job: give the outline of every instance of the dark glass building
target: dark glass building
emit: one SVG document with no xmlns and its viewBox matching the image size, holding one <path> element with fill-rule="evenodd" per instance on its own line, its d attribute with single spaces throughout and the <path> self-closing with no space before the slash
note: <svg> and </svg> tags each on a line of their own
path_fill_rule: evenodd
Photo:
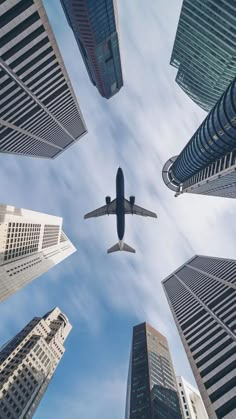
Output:
<svg viewBox="0 0 236 419">
<path fill-rule="evenodd" d="M 236 72 L 236 4 L 234 0 L 183 0 L 182 8 L 171 58 L 171 65 L 178 69 L 176 81 L 181 88 L 187 93 L 190 98 L 206 111 L 210 111 L 235 76 Z"/>
<path fill-rule="evenodd" d="M 183 416 L 180 416 L 180 410 L 179 399 L 177 395 L 176 391 L 169 388 L 166 388 L 160 385 L 154 385 L 151 393 L 152 407 L 153 411 L 152 415 L 152 419 L 160 419 L 164 418 L 173 419 L 178 419 Z"/>
<path fill-rule="evenodd" d="M 195 256 L 181 266 L 162 282 L 172 314 L 183 344 L 205 406 L 209 419 L 236 419 L 236 294 L 236 260 L 202 256 Z"/>
<path fill-rule="evenodd" d="M 123 85 L 122 71 L 119 44 L 116 0 L 61 0 L 62 5 L 69 24 L 73 32 L 77 42 L 88 73 L 91 81 L 95 85 L 102 96 L 108 99 L 118 92 Z"/>
<path fill-rule="evenodd" d="M 145 322 L 133 328 L 133 335 L 130 362 L 127 389 L 126 412 L 126 419 L 182 419 L 176 385 L 176 381 L 171 358 L 166 338 Z"/>
<path fill-rule="evenodd" d="M 169 188 L 179 193 L 187 192 L 236 198 L 236 179 L 235 175 L 236 165 L 236 77 L 222 96 L 192 137 L 183 150 L 179 155 L 168 160 L 163 169 L 163 180 Z"/>
</svg>

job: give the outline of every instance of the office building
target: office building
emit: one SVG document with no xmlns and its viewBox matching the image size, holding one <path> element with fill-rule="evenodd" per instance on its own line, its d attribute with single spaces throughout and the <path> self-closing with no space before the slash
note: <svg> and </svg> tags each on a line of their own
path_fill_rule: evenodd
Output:
<svg viewBox="0 0 236 419">
<path fill-rule="evenodd" d="M 0 101 L 1 105 L 0 112 L 0 152 L 34 157 L 53 158 L 58 156 L 71 145 L 75 144 L 86 132 L 85 124 L 69 78 L 44 8 L 42 0 L 6 0 L 0 2 Z"/>
<path fill-rule="evenodd" d="M 178 269 L 163 281 L 163 286 L 177 327 L 208 415 L 210 419 L 232 419 L 236 417 L 236 313 L 235 309 L 236 303 L 236 261 L 232 260 L 213 257 L 195 256 Z"/>
<path fill-rule="evenodd" d="M 32 418 L 39 403 L 42 398 L 65 351 L 64 343 L 72 328 L 66 316 L 56 307 L 42 317 L 35 317 L 14 337 L 3 346 L 0 350 L 0 415 L 1 419 L 28 419 Z"/>
<path fill-rule="evenodd" d="M 62 261 L 76 251 L 75 247 L 71 243 L 62 230 L 62 218 L 50 215 L 18 208 L 7 205 L 0 205 L 0 301 L 4 300 L 30 282 Z"/>
<path fill-rule="evenodd" d="M 207 414 L 202 400 L 199 391 L 195 388 L 182 377 L 178 375 L 176 378 L 180 401 L 184 419 L 209 419 Z"/>
<path fill-rule="evenodd" d="M 91 82 L 96 86 L 100 94 L 104 97 L 108 99 L 117 93 L 123 85 L 123 80 L 119 45 L 118 24 L 118 17 L 116 0 L 61 0 L 62 5 L 69 24 L 72 29 L 85 65 Z"/>
<path fill-rule="evenodd" d="M 226 91 L 192 137 L 180 154 L 168 160 L 164 166 L 163 171 L 163 181 L 170 189 L 176 192 L 176 196 L 183 193 L 190 193 L 217 196 L 232 198 L 236 198 L 236 104 L 235 100 L 236 94 L 236 80 L 235 78 Z"/>
<path fill-rule="evenodd" d="M 127 388 L 126 411 L 126 419 L 156 419 L 163 418 L 182 419 L 174 371 L 168 344 L 166 338 L 147 323 L 143 323 L 133 327 L 133 334 L 129 370 Z"/>
<path fill-rule="evenodd" d="M 189 97 L 202 108 L 209 112 L 224 92 L 235 76 L 236 72 L 236 4 L 233 0 L 183 0 L 182 8 L 179 21 L 170 64 L 178 69 L 176 80 L 178 84 Z"/>
</svg>

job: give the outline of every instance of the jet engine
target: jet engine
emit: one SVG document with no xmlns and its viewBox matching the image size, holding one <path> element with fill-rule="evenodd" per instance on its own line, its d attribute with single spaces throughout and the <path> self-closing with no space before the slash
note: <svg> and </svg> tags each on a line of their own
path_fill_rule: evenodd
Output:
<svg viewBox="0 0 236 419">
<path fill-rule="evenodd" d="M 131 206 L 134 205 L 135 201 L 135 196 L 130 196 L 130 202 Z"/>
<path fill-rule="evenodd" d="M 109 205 L 111 201 L 111 197 L 109 196 L 108 195 L 105 199 L 106 203 L 106 205 Z"/>
</svg>

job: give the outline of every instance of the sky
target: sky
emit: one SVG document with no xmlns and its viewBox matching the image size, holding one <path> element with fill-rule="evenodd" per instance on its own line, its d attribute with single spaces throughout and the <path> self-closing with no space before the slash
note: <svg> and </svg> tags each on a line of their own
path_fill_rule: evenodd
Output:
<svg viewBox="0 0 236 419">
<path fill-rule="evenodd" d="M 145 1 L 118 1 L 120 41 L 124 81 L 124 87 L 109 101 L 101 97 L 89 80 L 76 43 L 58 0 L 43 0 L 88 129 L 88 134 L 54 161 L 2 154 L 0 160 L 1 203 L 64 217 L 63 229 L 79 251 L 0 304 L 0 346 L 19 331 L 35 316 L 41 316 L 56 305 L 68 316 L 73 328 L 65 344 L 66 352 L 35 414 L 35 419 L 75 419 L 119 419 L 124 417 L 127 375 L 133 325 L 146 321 L 167 337 L 169 344 L 176 374 L 181 375 L 194 384 L 194 380 L 160 282 L 195 254 L 232 258 L 236 258 L 235 235 L 235 200 L 184 194 L 177 198 L 163 183 L 161 173 L 164 163 L 171 157 L 179 153 L 207 114 L 191 101 L 175 82 L 176 70 L 169 65 L 182 0 L 171 0 L 171 8 L 167 0 Z M 125 175 L 126 196 L 135 195 L 137 204 L 157 213 L 158 220 L 127 216 L 125 242 L 136 249 L 136 254 L 120 252 L 108 256 L 106 250 L 117 242 L 115 216 L 84 220 L 83 214 L 105 204 L 105 196 L 110 195 L 113 200 L 115 193 L 115 174 L 120 165 Z"/>
</svg>

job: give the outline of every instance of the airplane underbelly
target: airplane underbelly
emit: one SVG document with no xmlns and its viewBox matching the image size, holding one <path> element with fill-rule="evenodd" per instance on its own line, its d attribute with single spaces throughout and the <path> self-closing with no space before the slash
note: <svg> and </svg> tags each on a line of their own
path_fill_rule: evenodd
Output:
<svg viewBox="0 0 236 419">
<path fill-rule="evenodd" d="M 117 214 L 117 232 L 119 240 L 122 240 L 124 236 L 125 228 L 125 215 L 123 214 Z"/>
</svg>

